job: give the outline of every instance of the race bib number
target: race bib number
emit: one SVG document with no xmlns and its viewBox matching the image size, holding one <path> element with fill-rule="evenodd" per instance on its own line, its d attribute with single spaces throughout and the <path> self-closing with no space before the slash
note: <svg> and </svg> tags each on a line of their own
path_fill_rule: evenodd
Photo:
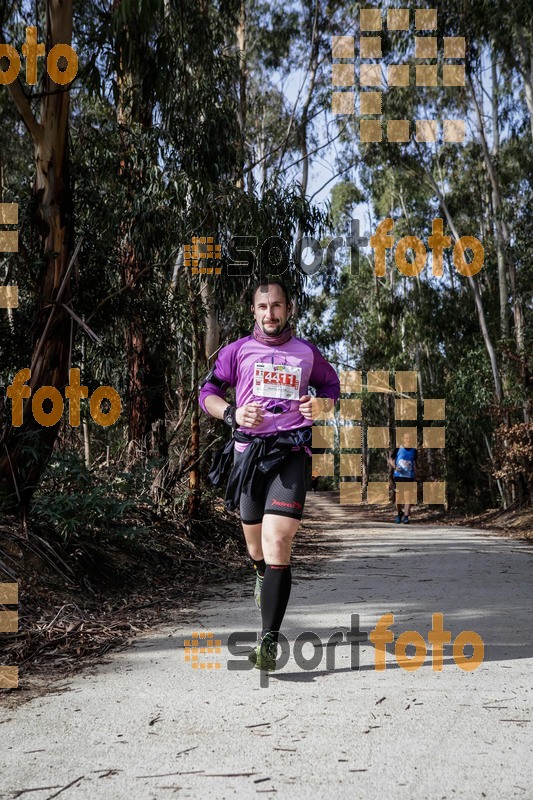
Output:
<svg viewBox="0 0 533 800">
<path fill-rule="evenodd" d="M 298 400 L 300 395 L 300 389 L 302 368 L 285 364 L 281 365 L 277 365 L 262 363 L 256 363 L 254 370 L 254 394 L 259 396 L 280 399 Z"/>
</svg>

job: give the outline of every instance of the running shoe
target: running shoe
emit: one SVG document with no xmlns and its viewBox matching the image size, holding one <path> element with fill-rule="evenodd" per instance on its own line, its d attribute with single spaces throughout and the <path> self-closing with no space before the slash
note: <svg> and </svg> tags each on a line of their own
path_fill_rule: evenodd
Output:
<svg viewBox="0 0 533 800">
<path fill-rule="evenodd" d="M 262 608 L 261 607 L 261 596 L 262 586 L 264 578 L 264 575 L 260 575 L 260 573 L 256 571 L 256 579 L 254 591 L 254 597 L 255 603 L 258 609 Z"/>
<path fill-rule="evenodd" d="M 409 517 L 407 516 L 405 516 L 403 520 L 404 525 L 405 524 L 409 524 Z"/>
<path fill-rule="evenodd" d="M 254 664 L 255 668 L 271 672 L 276 669 L 277 643 L 272 633 L 266 633 L 259 643 L 249 655 L 248 658 Z"/>
</svg>

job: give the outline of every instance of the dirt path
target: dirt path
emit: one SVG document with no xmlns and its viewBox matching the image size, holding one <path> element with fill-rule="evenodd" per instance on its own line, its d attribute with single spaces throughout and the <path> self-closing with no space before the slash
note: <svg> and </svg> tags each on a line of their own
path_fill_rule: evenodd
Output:
<svg viewBox="0 0 533 800">
<path fill-rule="evenodd" d="M 311 574 L 295 559 L 293 594 L 283 630 L 290 646 L 290 658 L 280 672 L 267 678 L 247 668 L 247 659 L 228 651 L 228 636 L 237 632 L 257 633 L 259 618 L 252 599 L 252 587 L 231 584 L 191 610 L 186 625 L 167 626 L 142 637 L 132 649 L 114 655 L 108 663 L 52 686 L 50 694 L 0 712 L 0 796 L 43 798 L 140 798 L 189 797 L 244 798 L 267 793 L 280 798 L 499 798 L 533 798 L 533 651 L 532 592 L 533 552 L 532 546 L 470 529 L 371 522 L 370 514 L 339 507 L 328 494 L 308 497 L 307 520 L 317 544 L 317 560 Z M 478 633 L 485 645 L 483 662 L 471 673 L 455 664 L 452 645 L 445 645 L 442 672 L 432 670 L 430 647 L 419 670 L 408 672 L 396 662 L 402 640 L 387 645 L 386 671 L 375 670 L 376 646 L 363 638 L 347 642 L 347 633 L 359 614 L 361 631 L 372 631 L 382 614 L 394 613 L 394 636 L 411 629 L 427 640 L 433 614 L 439 611 L 454 640 L 463 629 Z M 199 668 L 193 669 L 185 654 L 193 632 L 212 631 L 221 642 L 221 653 L 197 653 Z M 296 656 L 294 642 L 303 631 L 315 635 L 316 649 L 308 642 Z M 301 657 L 320 659 L 313 669 L 306 669 Z M 341 644 L 322 647 L 336 631 Z"/>
</svg>

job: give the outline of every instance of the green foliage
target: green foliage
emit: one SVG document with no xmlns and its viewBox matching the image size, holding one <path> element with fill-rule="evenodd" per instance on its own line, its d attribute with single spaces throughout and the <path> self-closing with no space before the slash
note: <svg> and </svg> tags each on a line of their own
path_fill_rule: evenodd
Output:
<svg viewBox="0 0 533 800">
<path fill-rule="evenodd" d="M 51 526 L 66 542 L 89 538 L 100 533 L 113 534 L 122 538 L 132 538 L 147 531 L 146 527 L 136 521 L 139 507 L 152 508 L 152 502 L 148 493 L 150 472 L 138 466 L 131 472 L 112 470 L 88 470 L 76 452 L 55 452 L 49 463 L 33 502 L 32 513 L 42 526 Z"/>
<path fill-rule="evenodd" d="M 531 114 L 525 101 L 526 54 L 531 52 L 531 3 L 452 0 L 439 10 L 439 36 L 467 36 L 467 70 L 480 96 L 485 94 L 484 118 L 502 202 L 501 217 L 509 231 L 509 255 L 516 268 L 517 282 L 502 316 L 509 320 L 509 337 L 502 336 L 496 219 L 479 130 L 472 123 L 466 144 L 358 144 L 357 116 L 339 120 L 338 137 L 324 111 L 331 103 L 330 35 L 347 34 L 346 19 L 356 15 L 348 3 L 247 3 L 245 54 L 237 46 L 241 6 L 237 0 L 186 4 L 175 0 L 120 0 L 109 7 L 97 0 L 74 4 L 74 44 L 81 63 L 71 94 L 69 163 L 75 212 L 72 241 L 84 240 L 72 278 L 70 305 L 96 337 L 74 325 L 71 358 L 90 392 L 103 383 L 117 389 L 123 399 L 123 418 L 110 430 L 93 425 L 82 403 L 93 464 L 111 460 L 111 471 L 85 468 L 76 455 L 56 454 L 35 500 L 34 513 L 69 538 L 110 525 L 125 534 L 138 497 L 145 503 L 154 471 L 126 471 L 131 372 L 125 349 L 125 332 L 131 324 L 146 357 L 135 376 L 149 410 L 157 401 L 164 434 L 144 460 L 153 467 L 156 452 L 167 472 L 186 484 L 198 368 L 203 373 L 209 325 L 217 324 L 220 344 L 250 331 L 249 291 L 259 274 L 277 272 L 266 262 L 262 242 L 274 236 L 291 252 L 297 232 L 320 239 L 343 231 L 358 205 L 366 201 L 373 224 L 392 215 L 395 239 L 411 234 L 427 242 L 433 218 L 445 216 L 433 185 L 437 183 L 460 235 L 478 235 L 485 249 L 485 266 L 476 280 L 505 395 L 501 409 L 494 404 L 494 379 L 468 282 L 456 274 L 449 252 L 445 257 L 443 279 L 431 279 L 429 264 L 417 280 L 401 276 L 390 253 L 385 277 L 374 276 L 370 251 L 362 252 L 359 272 L 353 275 L 340 258 L 308 279 L 292 268 L 283 275 L 298 303 L 300 333 L 316 342 L 343 369 L 418 369 L 426 396 L 447 398 L 447 478 L 451 502 L 487 504 L 499 499 L 494 474 L 501 483 L 508 474 L 492 452 L 495 430 L 504 414 L 517 425 L 527 400 L 532 351 L 533 217 Z M 18 284 L 22 303 L 12 315 L 0 311 L 0 376 L 6 383 L 18 369 L 30 365 L 34 341 L 37 275 L 47 267 L 37 237 L 32 194 L 35 169 L 31 144 L 6 87 L 0 87 L 0 202 L 19 202 L 21 252 L 0 255 L 1 279 Z M 476 121 L 471 89 L 411 86 L 384 94 L 384 119 L 461 117 Z M 329 216 L 301 193 L 304 137 L 311 171 L 321 161 L 343 176 L 332 189 Z M 195 236 L 211 236 L 222 245 L 221 276 L 193 276 L 183 264 L 183 248 Z M 24 23 L 37 14 L 44 30 L 43 5 L 14 0 L 11 19 L 0 19 L 6 38 L 22 42 Z M 412 57 L 413 37 L 383 29 L 384 64 Z M 231 244 L 237 235 L 255 238 L 257 261 L 234 275 Z M 39 439 L 12 436 L 26 456 L 18 478 L 23 480 L 41 456 Z M 494 142 L 490 70 L 492 56 L 496 62 L 499 142 Z M 513 302 L 519 298 L 524 316 L 524 353 L 516 349 Z M 373 396 L 365 397 L 365 415 L 379 425 L 384 410 Z M 186 489 L 172 502 L 162 489 L 168 506 L 185 510 Z M 307 96 L 315 44 L 319 52 L 312 91 Z M 80 453 L 84 441 L 73 433 L 68 445 Z M 202 439 L 210 440 L 211 426 L 201 419 Z M 39 86 L 29 103 L 37 109 Z M 362 222 L 361 234 L 372 233 Z"/>
<path fill-rule="evenodd" d="M 331 191 L 331 208 L 330 212 L 333 226 L 334 229 L 340 229 L 352 218 L 354 211 L 356 205 L 364 201 L 364 196 L 360 189 L 352 182 L 348 180 L 344 180 L 336 184 Z"/>
</svg>

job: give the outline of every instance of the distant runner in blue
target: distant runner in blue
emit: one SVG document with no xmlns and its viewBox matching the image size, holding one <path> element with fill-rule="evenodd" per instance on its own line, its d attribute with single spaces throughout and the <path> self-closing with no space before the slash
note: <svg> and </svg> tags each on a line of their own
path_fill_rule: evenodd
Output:
<svg viewBox="0 0 533 800">
<path fill-rule="evenodd" d="M 393 469 L 393 479 L 396 494 L 396 484 L 402 482 L 415 482 L 417 478 L 416 462 L 417 458 L 417 452 L 416 448 L 412 446 L 413 440 L 413 434 L 406 432 L 402 439 L 402 446 L 395 448 L 389 460 L 389 464 Z M 408 503 L 397 503 L 397 515 L 395 520 L 396 524 L 404 523 L 409 524 L 409 516 L 411 505 Z"/>
</svg>

